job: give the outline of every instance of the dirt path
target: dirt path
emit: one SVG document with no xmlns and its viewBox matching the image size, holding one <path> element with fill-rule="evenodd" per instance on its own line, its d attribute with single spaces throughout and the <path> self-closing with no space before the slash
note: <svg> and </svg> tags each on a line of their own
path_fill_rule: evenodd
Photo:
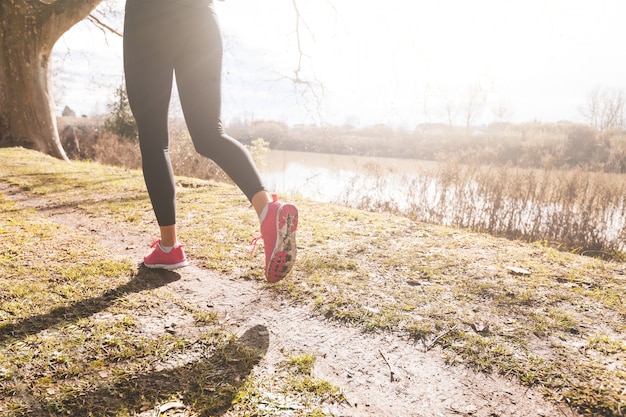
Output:
<svg viewBox="0 0 626 417">
<path fill-rule="evenodd" d="M 307 352 L 316 355 L 315 376 L 333 383 L 343 390 L 348 403 L 332 406 L 327 410 L 338 416 L 401 416 L 430 417 L 453 416 L 547 416 L 551 417 L 578 415 L 568 408 L 546 401 L 538 391 L 521 386 L 512 380 L 499 376 L 476 373 L 463 367 L 445 365 L 440 347 L 427 351 L 423 346 L 390 334 L 365 334 L 359 330 L 320 319 L 305 308 L 278 297 L 256 282 L 243 280 L 197 267 L 192 265 L 178 271 L 182 278 L 168 285 L 171 289 L 186 296 L 189 301 L 205 309 L 216 310 L 227 324 L 240 335 L 259 323 L 269 330 L 270 345 L 265 358 L 254 371 L 258 374 L 272 374 L 278 362 L 285 357 L 280 353 L 282 349 Z M 77 210 L 66 207 L 55 207 L 51 202 L 31 196 L 0 182 L 0 192 L 26 206 L 35 207 L 55 222 L 97 236 L 112 256 L 141 260 L 146 249 L 146 237 L 127 227 L 123 228 L 105 219 L 92 218 Z"/>
</svg>

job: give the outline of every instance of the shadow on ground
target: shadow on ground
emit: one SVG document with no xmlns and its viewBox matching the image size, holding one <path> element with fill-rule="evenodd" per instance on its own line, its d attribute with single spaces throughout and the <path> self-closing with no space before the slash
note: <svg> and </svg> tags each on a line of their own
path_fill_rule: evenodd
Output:
<svg viewBox="0 0 626 417">
<path fill-rule="evenodd" d="M 124 380 L 97 387 L 93 391 L 76 393 L 62 401 L 62 409 L 68 414 L 78 416 L 97 416 L 141 413 L 147 406 L 151 408 L 177 398 L 195 415 L 206 416 L 221 416 L 230 408 L 235 397 L 253 368 L 265 354 L 269 346 L 269 333 L 263 325 L 256 325 L 245 332 L 241 337 L 215 349 L 207 347 L 210 351 L 200 359 L 175 368 L 135 376 L 128 380 Z"/>
<path fill-rule="evenodd" d="M 126 284 L 109 290 L 100 296 L 79 301 L 68 306 L 57 307 L 47 313 L 22 319 L 14 323 L 10 323 L 0 326 L 0 344 L 12 339 L 22 339 L 28 336 L 64 323 L 76 322 L 80 319 L 88 317 L 109 307 L 114 301 L 128 293 L 135 293 L 164 286 L 180 279 L 180 274 L 164 270 L 151 270 L 142 265 L 134 277 Z"/>
</svg>

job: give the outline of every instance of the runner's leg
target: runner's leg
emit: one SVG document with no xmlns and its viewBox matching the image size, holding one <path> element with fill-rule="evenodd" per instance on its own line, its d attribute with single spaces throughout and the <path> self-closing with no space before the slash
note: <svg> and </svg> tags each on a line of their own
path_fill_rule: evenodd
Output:
<svg viewBox="0 0 626 417">
<path fill-rule="evenodd" d="M 221 120 L 221 100 L 222 40 L 218 22 L 213 6 L 204 9 L 191 11 L 188 16 L 185 42 L 186 46 L 177 57 L 175 65 L 176 78 L 181 104 L 187 125 L 196 150 L 202 155 L 209 158 L 219 165 L 250 200 L 266 200 L 263 205 L 269 202 L 269 195 L 265 190 L 258 171 L 247 149 L 237 141 L 225 133 Z"/>
<path fill-rule="evenodd" d="M 169 154 L 168 111 L 172 86 L 174 53 L 176 49 L 176 44 L 169 28 L 169 21 L 176 8 L 166 2 L 146 2 L 139 0 L 128 0 L 126 11 L 124 37 L 124 62 L 127 92 L 130 106 L 138 126 L 143 172 L 147 188 L 159 226 L 170 226 L 175 224 L 175 184 Z"/>
</svg>

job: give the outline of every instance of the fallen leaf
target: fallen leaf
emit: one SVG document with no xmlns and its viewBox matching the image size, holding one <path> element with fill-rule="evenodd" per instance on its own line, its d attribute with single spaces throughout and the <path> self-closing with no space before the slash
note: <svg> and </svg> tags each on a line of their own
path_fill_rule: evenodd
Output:
<svg viewBox="0 0 626 417">
<path fill-rule="evenodd" d="M 514 275 L 523 275 L 527 276 L 531 275 L 531 272 L 529 270 L 513 266 L 506 266 L 506 267 L 509 272 L 510 273 Z"/>
<path fill-rule="evenodd" d="M 171 409 L 183 409 L 187 407 L 182 403 L 180 402 L 169 402 L 167 403 L 162 405 L 158 407 L 158 409 L 159 413 L 163 413 Z"/>
<path fill-rule="evenodd" d="M 489 328 L 490 326 L 489 322 L 481 322 L 479 323 L 475 323 L 471 324 L 472 329 L 478 333 L 489 332 Z"/>
</svg>

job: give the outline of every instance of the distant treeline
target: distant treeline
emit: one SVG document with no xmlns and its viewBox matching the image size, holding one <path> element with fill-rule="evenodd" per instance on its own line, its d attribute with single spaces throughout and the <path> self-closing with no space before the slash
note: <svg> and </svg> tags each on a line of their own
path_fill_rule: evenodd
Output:
<svg viewBox="0 0 626 417">
<path fill-rule="evenodd" d="M 378 157 L 390 157 L 440 161 L 463 161 L 488 165 L 511 166 L 526 168 L 559 169 L 582 168 L 593 172 L 626 173 L 626 131 L 601 130 L 587 125 L 570 122 L 513 124 L 509 123 L 497 123 L 486 126 L 469 129 L 441 124 L 423 124 L 410 131 L 392 128 L 383 124 L 362 128 L 346 126 L 322 127 L 307 125 L 290 126 L 280 121 L 256 121 L 249 123 L 231 123 L 227 128 L 228 133 L 246 145 L 261 137 L 274 149 Z M 137 143 L 127 117 L 115 116 L 103 120 L 67 117 L 60 121 L 62 142 L 68 153 L 82 159 L 94 159 L 97 147 L 102 140 L 97 138 L 107 131 L 119 138 L 121 145 L 128 145 L 124 139 Z M 173 139 L 183 134 L 182 121 L 172 123 L 172 135 Z"/>
<path fill-rule="evenodd" d="M 365 156 L 393 157 L 432 160 L 465 160 L 478 161 L 485 164 L 508 165 L 521 167 L 554 169 L 579 167 L 595 171 L 621 173 L 626 173 L 626 134 L 621 131 L 600 131 L 590 126 L 571 122 L 514 124 L 508 123 L 498 123 L 470 130 L 441 124 L 421 124 L 411 131 L 393 129 L 385 124 L 365 128 L 339 127 L 322 128 L 308 125 L 290 127 L 280 121 L 256 121 L 249 124 L 233 123 L 228 128 L 228 133 L 246 144 L 259 137 L 268 142 L 271 149 L 277 149 Z"/>
</svg>

